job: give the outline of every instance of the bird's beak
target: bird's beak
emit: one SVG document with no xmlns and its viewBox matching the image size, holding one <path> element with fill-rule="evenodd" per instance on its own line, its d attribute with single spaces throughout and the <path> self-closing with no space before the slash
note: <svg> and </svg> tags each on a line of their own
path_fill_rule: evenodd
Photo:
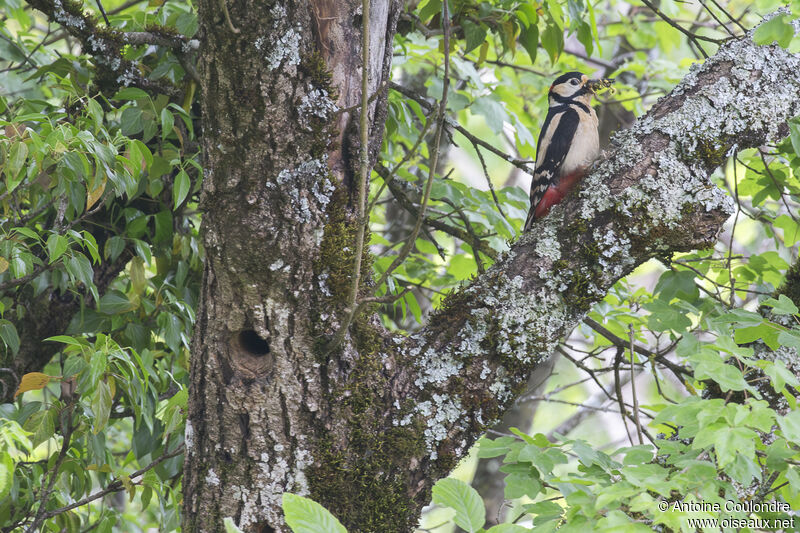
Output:
<svg viewBox="0 0 800 533">
<path fill-rule="evenodd" d="M 615 81 L 613 78 L 609 79 L 604 78 L 596 79 L 589 79 L 585 76 L 583 76 L 584 80 L 584 84 L 587 88 L 593 92 L 603 88 L 607 88 L 611 86 Z"/>
</svg>

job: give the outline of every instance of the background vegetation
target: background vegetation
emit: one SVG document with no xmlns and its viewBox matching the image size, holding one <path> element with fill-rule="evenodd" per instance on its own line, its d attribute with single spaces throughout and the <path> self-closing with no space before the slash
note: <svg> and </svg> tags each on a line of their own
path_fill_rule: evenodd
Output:
<svg viewBox="0 0 800 533">
<path fill-rule="evenodd" d="M 0 385 L 0 526 L 3 531 L 169 531 L 178 529 L 189 343 L 197 303 L 203 252 L 199 244 L 200 132 L 194 63 L 196 16 L 187 2 L 28 3 L 0 1 L 0 217 Z M 468 486 L 478 459 L 471 459 L 434 489 L 433 504 L 419 527 L 433 532 L 457 526 L 471 532 L 505 521 L 491 531 L 651 530 L 656 524 L 675 531 L 695 531 L 688 518 L 719 517 L 711 512 L 660 511 L 661 501 L 780 501 L 800 510 L 800 418 L 796 404 L 800 359 L 798 243 L 800 239 L 800 120 L 781 144 L 732 153 L 715 177 L 737 208 L 715 248 L 654 259 L 620 282 L 554 355 L 554 376 L 539 376 L 519 402 L 540 407 L 489 433 L 472 454 L 483 459 L 502 458 L 502 507 L 490 488 L 481 491 L 486 503 Z M 603 136 L 627 126 L 726 39 L 741 36 L 780 2 L 589 2 L 460 1 L 449 3 L 449 26 L 443 23 L 441 1 L 425 0 L 408 5 L 399 22 L 385 138 L 371 182 L 369 243 L 375 255 L 372 267 L 384 325 L 404 334 L 415 331 L 448 292 L 489 267 L 520 231 L 528 209 L 527 188 L 549 84 L 561 72 L 575 70 L 617 78 L 616 90 L 599 95 Z M 800 51 L 788 13 L 760 27 L 756 39 Z M 435 102 L 446 98 L 448 122 L 437 163 L 431 160 Z M 337 527 L 318 506 L 289 497 L 288 522 L 308 518 Z M 418 216 L 428 175 L 434 177 L 421 232 L 405 257 L 403 243 Z M 789 515 L 735 510 L 723 516 L 781 518 Z M 74 30 L 101 27 L 100 38 Z M 450 80 L 442 83 L 446 56 Z"/>
</svg>

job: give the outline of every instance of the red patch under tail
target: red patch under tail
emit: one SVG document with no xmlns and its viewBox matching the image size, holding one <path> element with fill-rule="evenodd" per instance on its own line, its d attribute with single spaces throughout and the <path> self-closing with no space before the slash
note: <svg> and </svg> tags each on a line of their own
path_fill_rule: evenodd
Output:
<svg viewBox="0 0 800 533">
<path fill-rule="evenodd" d="M 547 215 L 552 207 L 562 201 L 577 184 L 585 174 L 585 170 L 580 170 L 562 177 L 556 186 L 549 187 L 545 192 L 541 200 L 534 211 L 534 218 L 538 219 Z"/>
</svg>

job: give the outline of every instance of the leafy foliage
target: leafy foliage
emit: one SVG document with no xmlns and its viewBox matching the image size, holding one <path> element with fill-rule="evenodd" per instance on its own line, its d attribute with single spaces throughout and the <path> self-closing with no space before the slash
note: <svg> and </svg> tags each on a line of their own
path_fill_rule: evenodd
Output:
<svg viewBox="0 0 800 533">
<path fill-rule="evenodd" d="M 0 439 L 4 442 L 0 463 L 0 522 L 10 529 L 111 531 L 116 524 L 126 523 L 128 531 L 153 527 L 166 531 L 177 529 L 186 396 L 188 341 L 194 317 L 202 255 L 197 236 L 198 219 L 195 207 L 200 171 L 191 88 L 177 55 L 145 44 L 123 47 L 120 58 L 140 65 L 155 86 L 184 85 L 185 97 L 176 91 L 169 96 L 101 79 L 105 63 L 114 56 L 89 55 L 50 23 L 22 3 L 3 2 L 6 19 L 0 30 L 1 84 L 7 97 L 0 99 L 0 165 L 3 179 L 0 188 L 0 289 L 0 336 L 5 347 L 2 366 L 9 377 L 26 372 L 16 388 L 12 379 L 3 379 L 3 397 L 17 401 L 1 405 Z M 185 40 L 196 31 L 195 17 L 188 4 L 122 6 L 106 3 L 111 26 L 121 31 L 159 31 Z M 98 25 L 102 17 L 87 4 L 80 12 Z"/>
<path fill-rule="evenodd" d="M 198 240 L 199 132 L 190 40 L 198 29 L 191 2 L 110 3 L 60 4 L 70 11 L 61 21 L 18 0 L 1 0 L 0 51 L 0 375 L 5 404 L 0 405 L 0 517 L 2 527 L 48 531 L 177 529 L 189 338 L 195 315 L 203 253 Z M 662 511 L 662 502 L 780 501 L 798 509 L 800 425 L 797 410 L 800 291 L 790 277 L 800 239 L 799 203 L 800 121 L 794 120 L 785 143 L 733 154 L 716 179 L 737 202 L 738 212 L 715 249 L 660 258 L 617 285 L 564 347 L 565 358 L 542 400 L 554 402 L 533 421 L 537 432 L 518 431 L 479 443 L 480 458 L 502 457 L 506 496 L 514 510 L 491 533 L 562 529 L 608 530 L 693 529 L 688 519 L 710 516 L 708 512 Z M 386 272 L 415 217 L 431 158 L 430 135 L 436 101 L 442 98 L 441 66 L 448 53 L 452 76 L 447 96 L 450 129 L 445 162 L 435 169 L 431 205 L 412 253 L 376 288 L 378 296 L 397 298 L 380 310 L 385 325 L 401 332 L 412 332 L 451 289 L 486 270 L 521 230 L 528 208 L 524 174 L 530 174 L 550 81 L 561 71 L 603 69 L 604 76 L 617 78 L 616 93 L 600 97 L 614 130 L 643 112 L 721 40 L 759 23 L 756 13 L 731 5 L 732 20 L 720 6 L 660 2 L 658 12 L 621 1 L 451 0 L 451 48 L 444 50 L 441 0 L 423 0 L 402 14 L 395 43 L 395 80 L 379 163 L 371 183 L 371 241 L 376 279 Z M 475 489 L 452 477 L 435 486 L 432 501 L 465 531 L 481 531 L 496 518 L 484 510 Z M 340 523 L 316 503 L 288 493 L 283 499 L 287 522 L 296 531 L 343 531 Z M 629 445 L 602 446 L 615 435 L 564 424 L 588 411 L 613 412 L 631 433 Z M 790 21 L 799 11 L 795 1 L 791 13 L 777 15 L 754 31 L 756 42 L 798 49 Z M 102 50 L 69 25 L 79 19 L 107 41 Z M 154 42 L 124 44 L 122 32 L 148 33 Z M 687 38 L 666 21 L 696 20 Z M 623 396 L 625 376 L 633 376 L 638 389 Z M 736 510 L 730 518 L 775 516 Z M 763 15 L 778 5 L 766 0 L 755 9 Z M 135 67 L 120 76 L 115 69 L 129 64 Z"/>
</svg>

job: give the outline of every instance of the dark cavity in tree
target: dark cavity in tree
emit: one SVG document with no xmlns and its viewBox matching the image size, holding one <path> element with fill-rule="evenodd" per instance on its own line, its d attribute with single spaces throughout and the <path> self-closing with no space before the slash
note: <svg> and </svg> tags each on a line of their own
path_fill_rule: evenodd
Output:
<svg viewBox="0 0 800 533">
<path fill-rule="evenodd" d="M 262 338 L 253 330 L 242 330 L 238 335 L 238 340 L 241 347 L 247 354 L 257 356 L 262 356 L 270 353 L 270 346 L 268 341 Z"/>
</svg>

